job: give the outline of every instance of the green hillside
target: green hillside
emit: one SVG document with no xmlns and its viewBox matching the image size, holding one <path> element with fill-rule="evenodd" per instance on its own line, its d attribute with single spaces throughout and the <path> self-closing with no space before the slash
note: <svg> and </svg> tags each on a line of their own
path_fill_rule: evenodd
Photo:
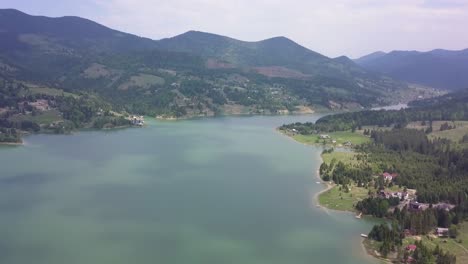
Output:
<svg viewBox="0 0 468 264">
<path fill-rule="evenodd" d="M 318 109 L 349 110 L 408 100 L 406 94 L 409 90 L 406 84 L 364 70 L 346 57 L 332 59 L 312 51 L 284 37 L 279 37 L 257 42 L 246 42 L 212 34 L 192 31 L 173 38 L 156 41 L 113 30 L 86 19 L 75 17 L 52 18 L 29 15 L 16 10 L 6 9 L 0 11 L 0 74 L 8 80 L 56 89 L 73 94 L 88 94 L 107 102 L 117 111 L 165 117 L 184 117 L 207 116 L 222 114 L 268 114 L 310 112 Z"/>
</svg>

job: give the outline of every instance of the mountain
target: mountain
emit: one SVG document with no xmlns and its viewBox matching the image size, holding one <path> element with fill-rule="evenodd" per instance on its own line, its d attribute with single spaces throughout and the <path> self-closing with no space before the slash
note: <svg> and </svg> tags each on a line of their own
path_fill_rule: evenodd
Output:
<svg viewBox="0 0 468 264">
<path fill-rule="evenodd" d="M 205 57 L 214 58 L 231 63 L 232 65 L 239 66 L 283 66 L 298 70 L 303 70 L 307 73 L 311 71 L 310 67 L 314 64 L 310 62 L 326 62 L 328 58 L 318 53 L 311 51 L 287 38 L 283 37 L 276 37 L 256 42 L 247 42 L 209 33 L 194 31 L 189 32 L 170 38 L 159 41 L 159 46 L 165 49 L 176 51 L 187 52 Z"/>
<path fill-rule="evenodd" d="M 364 69 L 345 56 L 332 59 L 310 50 L 282 36 L 255 42 L 248 42 L 209 33 L 192 31 L 170 38 L 157 41 L 114 30 L 89 20 L 77 17 L 65 17 L 53 18 L 29 15 L 13 9 L 2 9 L 0 14 L 0 80 L 9 83 L 7 91 L 19 86 L 23 87 L 22 93 L 13 93 L 7 99 L 9 108 L 26 100 L 35 100 L 25 96 L 33 93 L 42 95 L 53 90 L 53 94 L 65 93 L 99 99 L 110 105 L 113 110 L 167 117 L 181 117 L 208 116 L 220 114 L 258 114 L 300 112 L 308 112 L 319 109 L 348 110 L 412 99 L 406 95 L 418 96 L 406 84 Z"/>
<path fill-rule="evenodd" d="M 215 59 L 220 62 L 224 63 L 224 67 L 248 67 L 256 69 L 260 73 L 268 75 L 268 67 L 276 67 L 276 73 L 279 74 L 280 70 L 278 67 L 284 68 L 285 76 L 274 76 L 277 77 L 288 77 L 288 73 L 292 70 L 295 71 L 304 77 L 323 76 L 345 79 L 357 74 L 361 77 L 365 76 L 369 77 L 365 71 L 349 59 L 345 60 L 338 59 L 334 60 L 318 53 L 310 50 L 285 37 L 276 37 L 254 42 L 242 41 L 219 35 L 196 31 L 190 31 L 185 33 L 171 38 L 163 39 L 158 42 L 159 47 L 163 49 L 181 52 L 186 52 L 208 58 Z"/>
<path fill-rule="evenodd" d="M 354 61 L 366 69 L 384 74 L 396 79 L 408 82 L 415 83 L 437 88 L 451 90 L 464 89 L 468 88 L 468 54 L 468 49 L 457 51 L 453 51 L 438 49 L 427 52 L 409 51 L 393 51 L 389 53 L 374 53 L 360 58 Z"/>
<path fill-rule="evenodd" d="M 361 57 L 355 60 L 354 60 L 357 64 L 361 65 L 366 63 L 367 62 L 372 61 L 381 57 L 385 56 L 386 54 L 387 53 L 380 51 L 378 51 Z"/>
<path fill-rule="evenodd" d="M 51 51 L 51 45 L 56 52 L 71 52 L 70 48 L 86 51 L 105 52 L 120 52 L 134 50 L 139 50 L 153 48 L 157 45 L 152 40 L 117 31 L 83 18 L 69 16 L 57 18 L 52 18 L 41 16 L 32 16 L 13 9 L 4 9 L 0 11 L 0 45 L 0 50 L 10 52 L 14 50 L 29 48 L 43 49 L 44 52 Z"/>
</svg>

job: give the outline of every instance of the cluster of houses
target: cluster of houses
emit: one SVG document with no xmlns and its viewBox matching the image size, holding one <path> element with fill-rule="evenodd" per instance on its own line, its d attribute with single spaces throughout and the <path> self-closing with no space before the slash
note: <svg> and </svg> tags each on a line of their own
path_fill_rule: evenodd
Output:
<svg viewBox="0 0 468 264">
<path fill-rule="evenodd" d="M 448 228 L 444 228 L 438 227 L 434 230 L 434 234 L 438 236 L 436 237 L 443 238 L 448 237 L 449 235 L 449 230 Z M 413 244 L 408 244 L 405 249 L 408 253 L 412 253 L 417 250 L 417 246 Z M 414 260 L 410 255 L 406 260 L 405 262 L 407 263 L 411 263 L 415 261 Z M 409 232 L 409 230 L 405 230 L 405 235 L 411 235 L 406 233 Z"/>
<path fill-rule="evenodd" d="M 380 197 L 388 199 L 393 198 L 398 198 L 401 200 L 408 200 L 409 198 L 409 193 L 407 192 L 399 192 L 401 191 L 395 192 L 389 192 L 382 190 L 379 193 Z"/>
<path fill-rule="evenodd" d="M 413 211 L 423 211 L 429 208 L 433 208 L 441 210 L 449 211 L 456 207 L 454 205 L 447 203 L 443 203 L 431 204 L 433 205 L 426 203 L 420 203 L 416 201 L 411 201 L 408 208 Z"/>
<path fill-rule="evenodd" d="M 391 199 L 389 198 L 398 198 L 402 201 L 405 201 L 410 200 L 410 196 L 408 192 L 406 191 L 401 191 L 393 192 L 382 190 L 378 193 L 381 198 Z M 393 181 L 398 177 L 398 173 L 391 173 L 385 172 L 380 176 L 382 177 L 384 181 L 388 183 Z"/>
<path fill-rule="evenodd" d="M 320 134 L 319 137 L 320 139 L 325 140 L 331 140 L 332 145 L 333 144 L 336 144 L 337 142 L 336 140 L 332 139 L 329 135 L 325 134 Z M 343 146 L 347 147 L 351 147 L 352 145 L 353 144 L 349 141 L 347 141 L 343 143 Z"/>
<path fill-rule="evenodd" d="M 421 203 L 417 202 L 414 194 L 410 196 L 410 193 L 406 191 L 400 191 L 394 192 L 382 190 L 379 193 L 379 197 L 387 199 L 394 198 L 398 198 L 403 202 L 400 207 L 407 205 L 409 210 L 414 211 L 423 211 L 429 208 L 434 208 L 447 211 L 451 210 L 456 206 L 448 203 L 436 203 L 438 204 Z M 392 173 L 384 172 L 381 176 L 384 180 L 384 181 L 388 183 L 394 181 L 398 177 L 398 173 Z"/>
<path fill-rule="evenodd" d="M 18 103 L 18 109 L 22 111 L 28 109 L 27 106 L 29 106 L 36 109 L 40 111 L 47 111 L 52 109 L 53 108 L 49 105 L 49 101 L 44 99 L 38 99 L 33 102 L 23 101 L 22 101 Z"/>
<path fill-rule="evenodd" d="M 143 126 L 145 122 L 144 121 L 144 116 L 131 116 L 130 118 L 130 122 L 131 120 L 132 125 L 137 126 Z"/>
</svg>

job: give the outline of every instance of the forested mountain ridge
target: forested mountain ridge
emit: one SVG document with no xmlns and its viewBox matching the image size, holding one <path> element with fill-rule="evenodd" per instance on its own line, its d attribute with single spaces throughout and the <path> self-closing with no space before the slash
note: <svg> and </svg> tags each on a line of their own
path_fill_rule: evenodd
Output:
<svg viewBox="0 0 468 264">
<path fill-rule="evenodd" d="M 3 52 L 9 52 L 34 48 L 43 49 L 44 52 L 70 52 L 77 50 L 91 52 L 119 52 L 135 50 L 151 49 L 156 46 L 154 41 L 149 39 L 140 37 L 111 29 L 90 20 L 78 17 L 70 16 L 55 18 L 40 16 L 32 16 L 14 9 L 0 9 L 0 37 L 2 40 L 0 43 L 0 50 Z"/>
<path fill-rule="evenodd" d="M 367 55 L 355 60 L 356 63 L 369 70 L 382 73 L 396 79 L 413 83 L 416 83 L 442 89 L 452 90 L 463 89 L 468 89 L 468 75 L 465 73 L 468 72 L 468 49 L 456 51 L 438 49 L 427 52 L 409 51 L 393 51 L 389 53 L 378 52 Z"/>
<path fill-rule="evenodd" d="M 246 42 L 211 34 L 192 31 L 173 38 L 156 41 L 117 31 L 79 17 L 52 18 L 29 15 L 16 10 L 0 10 L 0 33 L 2 40 L 0 47 L 0 71 L 3 76 L 19 82 L 53 88 L 73 93 L 85 93 L 101 97 L 116 109 L 133 113 L 173 117 L 209 116 L 219 114 L 234 114 L 306 112 L 321 109 L 346 110 L 392 103 L 407 98 L 410 91 L 413 97 L 421 94 L 408 89 L 406 84 L 366 71 L 345 57 L 332 59 L 309 50 L 286 38 L 279 37 L 257 42 Z"/>
</svg>

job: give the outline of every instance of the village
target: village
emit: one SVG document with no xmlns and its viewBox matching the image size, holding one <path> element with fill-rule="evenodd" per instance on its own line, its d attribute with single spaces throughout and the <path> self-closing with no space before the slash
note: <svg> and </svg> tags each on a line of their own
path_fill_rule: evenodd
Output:
<svg viewBox="0 0 468 264">
<path fill-rule="evenodd" d="M 402 190 L 396 187 L 395 182 L 399 175 L 396 173 L 385 172 L 377 177 L 381 177 L 386 187 L 378 191 L 374 196 L 383 199 L 398 199 L 399 201 L 398 205 L 390 207 L 387 212 L 392 213 L 398 208 L 401 212 L 406 207 L 410 213 L 419 213 L 429 209 L 434 209 L 442 211 L 449 212 L 455 208 L 455 205 L 444 202 L 440 202 L 435 204 L 423 203 L 417 201 L 417 191 L 414 189 L 409 189 L 405 188 Z M 452 233 L 449 227 L 436 227 L 426 235 L 432 241 L 436 241 L 433 239 L 441 239 L 441 243 L 448 243 L 447 239 L 451 237 L 454 238 L 456 235 Z M 416 234 L 415 230 L 405 229 L 403 231 L 407 244 L 404 248 L 407 253 L 411 255 L 417 248 L 417 246 L 414 242 L 422 240 L 421 236 Z M 411 263 L 413 259 L 409 255 L 405 263 Z M 361 236 L 367 238 L 367 235 L 362 234 Z"/>
</svg>

